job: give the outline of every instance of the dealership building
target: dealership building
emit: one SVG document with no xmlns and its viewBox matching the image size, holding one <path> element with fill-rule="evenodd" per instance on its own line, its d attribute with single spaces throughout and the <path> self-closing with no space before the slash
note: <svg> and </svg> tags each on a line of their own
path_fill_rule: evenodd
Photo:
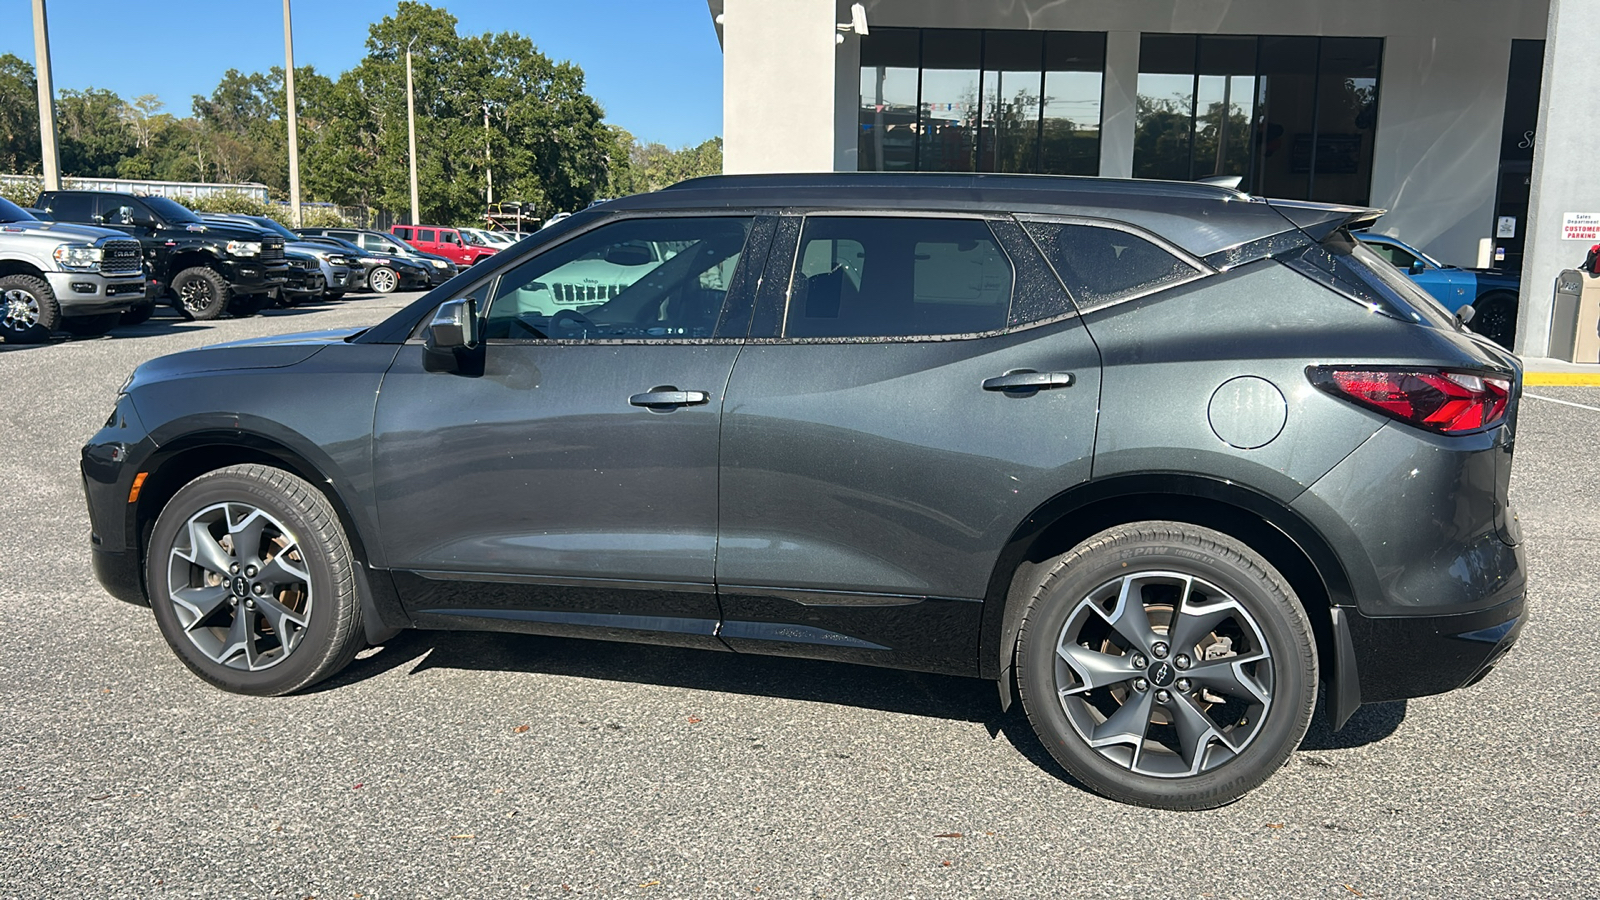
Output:
<svg viewBox="0 0 1600 900">
<path fill-rule="evenodd" d="M 1522 269 L 1517 351 L 1545 356 L 1550 342 L 1553 285 L 1558 272 L 1583 261 L 1600 214 L 1600 0 L 864 0 L 864 23 L 846 0 L 708 0 L 724 56 L 724 156 L 726 172 L 839 171 L 1015 172 L 1188 180 L 1232 174 L 1254 195 L 1377 206 L 1391 211 L 1376 225 L 1449 264 Z"/>
</svg>

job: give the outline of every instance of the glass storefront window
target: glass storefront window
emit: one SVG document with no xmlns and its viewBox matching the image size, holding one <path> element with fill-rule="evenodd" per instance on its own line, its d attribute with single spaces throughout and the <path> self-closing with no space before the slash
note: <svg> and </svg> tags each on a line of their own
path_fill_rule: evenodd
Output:
<svg viewBox="0 0 1600 900">
<path fill-rule="evenodd" d="M 984 34 L 983 110 L 979 163 L 979 171 L 1022 173 L 1037 171 L 1041 96 L 1041 65 L 1044 37 L 1043 32 L 995 31 Z"/>
<path fill-rule="evenodd" d="M 979 171 L 1095 175 L 1098 171 L 1105 36 L 1101 33 L 874 28 L 861 42 L 858 170 Z"/>
<path fill-rule="evenodd" d="M 1041 136 L 1041 156 L 1038 173 L 1094 176 L 1099 173 L 1100 127 L 1102 116 L 1102 87 L 1105 62 L 1105 35 L 1100 33 L 1050 32 L 1045 35 L 1044 84 Z"/>
<path fill-rule="evenodd" d="M 913 30 L 884 29 L 873 33 L 872 40 L 862 42 L 858 155 L 858 169 L 865 171 L 910 171 L 916 168 L 916 140 L 920 54 L 918 33 Z"/>
<path fill-rule="evenodd" d="M 918 167 L 925 171 L 969 172 L 975 170 L 975 154 L 980 113 L 981 32 L 928 29 L 922 32 L 922 77 L 920 102 Z"/>
<path fill-rule="evenodd" d="M 1244 189 L 1263 196 L 1365 204 L 1370 190 L 1382 40 L 1375 38 L 1254 37 L 1149 34 L 1142 37 L 1133 171 L 1136 177 L 1190 180 L 1216 175 L 1240 175 Z"/>
</svg>

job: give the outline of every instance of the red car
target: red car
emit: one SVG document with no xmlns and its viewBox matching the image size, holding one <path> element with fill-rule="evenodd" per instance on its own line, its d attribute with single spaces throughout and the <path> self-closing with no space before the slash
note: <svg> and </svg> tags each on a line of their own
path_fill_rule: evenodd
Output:
<svg viewBox="0 0 1600 900">
<path fill-rule="evenodd" d="M 496 248 L 486 245 L 473 236 L 465 235 L 455 228 L 420 225 L 394 225 L 390 230 L 392 235 L 420 251 L 446 257 L 464 268 L 498 252 Z"/>
</svg>

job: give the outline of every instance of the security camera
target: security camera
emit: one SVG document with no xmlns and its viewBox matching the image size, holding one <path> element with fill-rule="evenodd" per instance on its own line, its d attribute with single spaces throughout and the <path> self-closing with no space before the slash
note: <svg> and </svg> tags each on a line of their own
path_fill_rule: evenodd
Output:
<svg viewBox="0 0 1600 900">
<path fill-rule="evenodd" d="M 850 32 L 863 36 L 870 34 L 865 9 L 863 3 L 852 3 L 851 8 L 851 21 L 847 24 L 837 24 L 837 28 L 836 43 L 843 43 L 843 33 Z"/>
</svg>

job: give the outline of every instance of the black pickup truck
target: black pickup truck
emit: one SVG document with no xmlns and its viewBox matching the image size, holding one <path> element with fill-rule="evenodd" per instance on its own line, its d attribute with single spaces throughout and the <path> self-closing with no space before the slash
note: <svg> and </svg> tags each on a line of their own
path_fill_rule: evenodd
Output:
<svg viewBox="0 0 1600 900">
<path fill-rule="evenodd" d="M 147 267 L 149 301 L 123 316 L 126 325 L 148 318 L 156 299 L 169 296 L 174 308 L 187 319 L 214 319 L 225 312 L 238 316 L 252 315 L 261 309 L 285 282 L 288 270 L 282 237 L 251 226 L 208 223 L 170 198 L 111 192 L 63 190 L 42 192 L 34 204 L 56 221 L 96 225 L 125 232 L 140 241 Z"/>
</svg>

